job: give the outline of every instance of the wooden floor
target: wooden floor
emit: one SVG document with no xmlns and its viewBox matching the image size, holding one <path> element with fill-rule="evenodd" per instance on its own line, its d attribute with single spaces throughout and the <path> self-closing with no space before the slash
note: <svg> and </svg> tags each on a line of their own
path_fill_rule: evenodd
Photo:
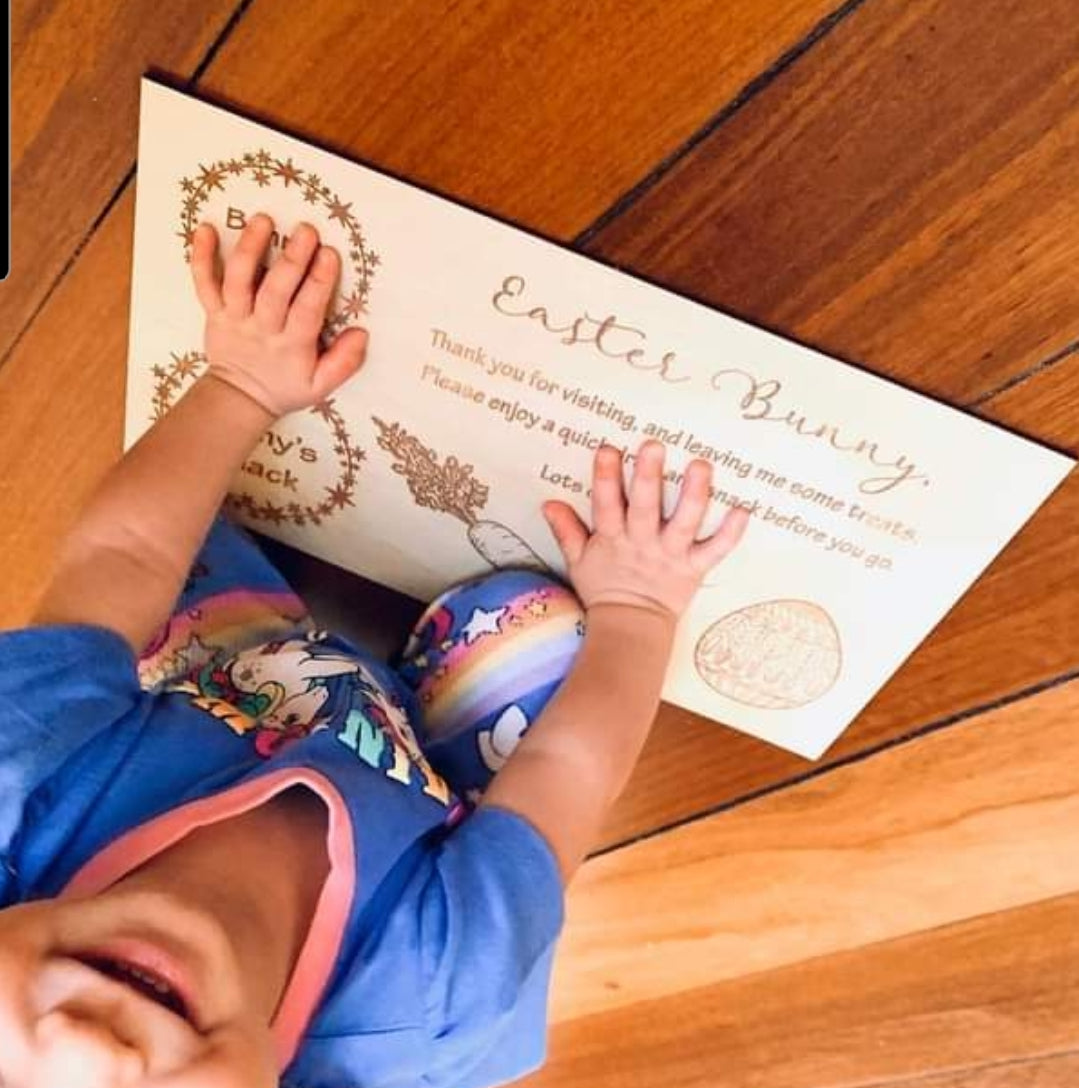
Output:
<svg viewBox="0 0 1079 1088">
<path fill-rule="evenodd" d="M 14 273 L 0 288 L 0 626 L 20 624 L 40 592 L 57 537 L 120 448 L 130 264 L 138 75 L 152 68 L 204 95 L 501 216 L 1072 453 L 1079 453 L 1079 20 L 1075 0 L 588 0 L 394 0 L 394 4 L 337 0 L 195 0 L 147 9 L 139 0 L 16 0 L 14 8 Z M 814 765 L 666 706 L 629 790 L 570 896 L 569 920 L 555 979 L 549 1066 L 527 1083 L 539 1086 L 734 1088 L 1073 1088 L 1079 1081 L 1079 475 L 1071 476 L 822 760 Z M 327 595 L 405 621 L 415 606 L 352 583 Z M 343 577 L 291 556 L 291 570 L 314 592 Z"/>
</svg>

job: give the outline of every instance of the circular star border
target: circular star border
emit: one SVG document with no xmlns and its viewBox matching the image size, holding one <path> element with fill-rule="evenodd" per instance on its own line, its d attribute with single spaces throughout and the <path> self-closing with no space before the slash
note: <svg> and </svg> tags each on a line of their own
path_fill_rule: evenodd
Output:
<svg viewBox="0 0 1079 1088">
<path fill-rule="evenodd" d="M 366 311 L 374 270 L 380 262 L 379 256 L 368 247 L 358 220 L 351 210 L 351 203 L 345 203 L 324 184 L 319 176 L 294 165 L 292 159 L 278 159 L 263 148 L 234 158 L 220 160 L 208 166 L 200 163 L 198 176 L 182 178 L 179 183 L 183 196 L 178 235 L 183 241 L 185 261 L 190 261 L 190 249 L 194 233 L 200 221 L 200 212 L 214 190 L 224 191 L 226 180 L 246 174 L 262 188 L 277 180 L 282 181 L 286 189 L 294 183 L 303 192 L 304 200 L 312 204 L 321 204 L 329 213 L 329 218 L 341 224 L 348 233 L 350 245 L 348 255 L 355 281 L 353 290 L 326 323 L 326 332 L 338 332 Z"/>
<path fill-rule="evenodd" d="M 279 505 L 269 500 L 261 500 L 246 491 L 229 494 L 227 501 L 231 508 L 244 513 L 255 520 L 266 521 L 276 525 L 289 521 L 300 527 L 312 524 L 317 526 L 340 509 L 353 504 L 358 467 L 366 457 L 365 451 L 352 445 L 344 419 L 333 406 L 333 401 L 328 399 L 308 409 L 328 422 L 332 431 L 335 453 L 340 471 L 334 486 L 324 486 L 327 496 L 317 504 L 290 503 Z M 186 378 L 197 377 L 206 368 L 207 360 L 205 353 L 195 351 L 182 354 L 171 353 L 172 362 L 169 366 L 153 365 L 154 387 L 152 402 L 152 421 L 157 422 L 170 410 Z"/>
</svg>

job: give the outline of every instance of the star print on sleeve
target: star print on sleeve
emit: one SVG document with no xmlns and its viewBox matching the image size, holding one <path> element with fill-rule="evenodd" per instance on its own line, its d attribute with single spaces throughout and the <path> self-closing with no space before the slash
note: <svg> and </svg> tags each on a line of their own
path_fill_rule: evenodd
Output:
<svg viewBox="0 0 1079 1088">
<path fill-rule="evenodd" d="M 466 645 L 470 645 L 485 634 L 498 634 L 501 630 L 500 622 L 508 610 L 507 606 L 501 606 L 492 610 L 486 610 L 480 607 L 474 608 L 468 622 L 462 629 L 462 634 Z"/>
</svg>

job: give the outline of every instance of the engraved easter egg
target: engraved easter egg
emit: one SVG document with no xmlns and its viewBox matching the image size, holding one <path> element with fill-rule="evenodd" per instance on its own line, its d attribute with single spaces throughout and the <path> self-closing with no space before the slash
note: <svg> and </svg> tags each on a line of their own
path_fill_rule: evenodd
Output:
<svg viewBox="0 0 1079 1088">
<path fill-rule="evenodd" d="M 805 600 L 781 599 L 753 604 L 723 616 L 705 630 L 696 644 L 694 661 L 698 674 L 715 692 L 744 704 L 765 709 L 791 709 L 809 704 L 829 690 L 839 675 L 843 658 L 839 634 L 829 614 L 818 605 Z"/>
</svg>

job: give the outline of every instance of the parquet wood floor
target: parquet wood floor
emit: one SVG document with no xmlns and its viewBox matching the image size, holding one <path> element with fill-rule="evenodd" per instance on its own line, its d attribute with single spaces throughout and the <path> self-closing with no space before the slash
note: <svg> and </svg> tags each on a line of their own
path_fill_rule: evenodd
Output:
<svg viewBox="0 0 1079 1088">
<path fill-rule="evenodd" d="M 22 623 L 43 585 L 57 538 L 120 448 L 130 266 L 138 75 L 147 69 L 278 126 L 432 188 L 1072 453 L 1079 453 L 1079 30 L 1073 0 L 716 0 L 629 1 L 402 0 L 395 4 L 268 0 L 202 0 L 147 9 L 135 0 L 16 0 L 13 11 L 13 273 L 0 287 L 0 625 Z M 624 1088 L 1069 1088 L 1079 1083 L 1079 750 L 1074 739 L 1079 699 L 1079 482 L 1071 476 L 817 765 L 664 706 L 638 770 L 573 892 L 553 991 L 551 1061 L 530 1083 Z M 416 607 L 281 551 L 303 588 L 374 611 L 400 630 Z"/>
</svg>

